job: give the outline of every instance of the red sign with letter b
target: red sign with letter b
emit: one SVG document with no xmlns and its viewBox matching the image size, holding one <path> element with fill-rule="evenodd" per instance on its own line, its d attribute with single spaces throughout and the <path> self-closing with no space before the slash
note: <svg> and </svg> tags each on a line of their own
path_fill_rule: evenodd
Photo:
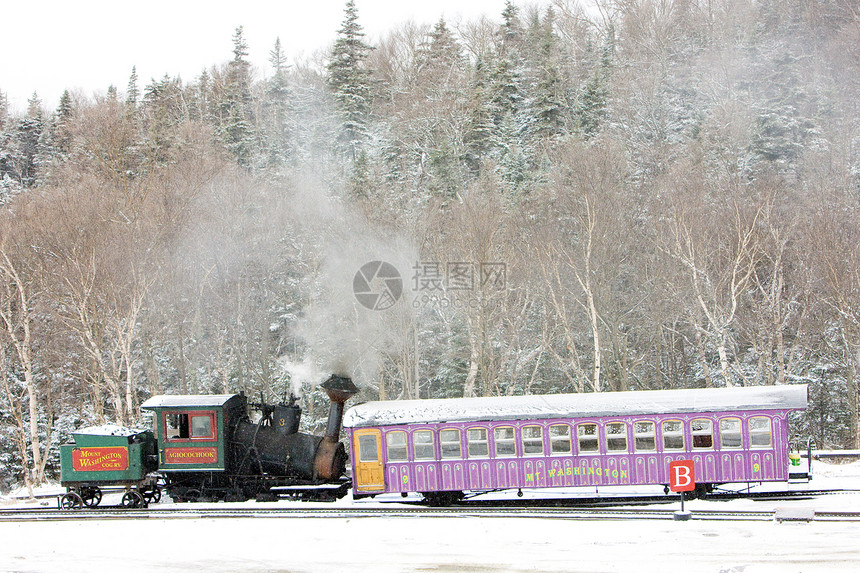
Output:
<svg viewBox="0 0 860 573">
<path fill-rule="evenodd" d="M 671 461 L 669 465 L 670 479 L 670 490 L 674 492 L 680 492 L 691 491 L 695 489 L 695 472 L 693 460 Z"/>
</svg>

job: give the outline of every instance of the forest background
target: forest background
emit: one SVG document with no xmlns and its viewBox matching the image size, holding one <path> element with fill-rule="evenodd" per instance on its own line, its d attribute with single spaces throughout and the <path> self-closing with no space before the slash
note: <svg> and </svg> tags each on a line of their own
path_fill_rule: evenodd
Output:
<svg viewBox="0 0 860 573">
<path fill-rule="evenodd" d="M 37 484 L 58 472 L 58 445 L 75 429 L 95 423 L 143 424 L 137 405 L 151 394 L 238 392 L 278 401 L 291 391 L 301 396 L 307 430 L 317 430 L 327 406 L 315 386 L 331 371 L 352 375 L 363 390 L 358 400 L 810 383 L 811 408 L 794 425 L 798 436 L 812 435 L 819 446 L 859 447 L 858 384 L 860 357 L 860 9 L 854 0 L 600 0 L 585 7 L 573 0 L 507 5 L 502 14 L 456 25 L 403 23 L 369 46 L 352 0 L 331 48 L 301 61 L 290 60 L 275 41 L 268 71 L 251 68 L 241 26 L 232 38 L 232 59 L 204 69 L 192 82 L 166 76 L 143 83 L 131 65 L 128 87 L 94 95 L 66 92 L 52 111 L 34 94 L 25 113 L 13 114 L 0 91 L 0 489 Z M 400 278 L 378 276 L 372 261 L 388 262 Z M 390 295 L 367 308 L 359 290 Z"/>
</svg>

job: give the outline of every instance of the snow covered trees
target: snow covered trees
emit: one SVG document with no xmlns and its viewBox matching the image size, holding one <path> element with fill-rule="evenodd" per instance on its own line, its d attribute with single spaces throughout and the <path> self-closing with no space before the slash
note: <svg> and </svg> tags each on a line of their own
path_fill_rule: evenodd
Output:
<svg viewBox="0 0 860 573">
<path fill-rule="evenodd" d="M 356 154 L 356 146 L 367 137 L 368 114 L 371 108 L 371 71 L 367 67 L 366 62 L 370 46 L 364 42 L 364 32 L 358 21 L 357 9 L 354 0 L 348 0 L 345 9 L 344 21 L 340 29 L 331 54 L 331 60 L 327 67 L 329 75 L 328 82 L 337 103 L 343 129 L 340 140 L 353 158 Z"/>
</svg>

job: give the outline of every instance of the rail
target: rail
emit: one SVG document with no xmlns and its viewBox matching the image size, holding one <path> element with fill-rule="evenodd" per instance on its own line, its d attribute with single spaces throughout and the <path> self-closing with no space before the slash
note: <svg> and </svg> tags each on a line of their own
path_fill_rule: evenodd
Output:
<svg viewBox="0 0 860 573">
<path fill-rule="evenodd" d="M 272 518 L 335 518 L 342 519 L 365 518 L 412 518 L 417 517 L 472 518 L 476 517 L 493 518 L 525 518 L 595 520 L 622 520 L 626 519 L 653 520 L 673 520 L 676 512 L 672 509 L 636 508 L 553 508 L 463 507 L 435 508 L 422 507 L 326 508 L 226 508 L 203 507 L 197 508 L 135 510 L 111 508 L 96 508 L 79 511 L 41 510 L 0 510 L 0 522 L 91 520 L 165 519 Z M 703 509 L 692 512 L 692 519 L 702 521 L 783 521 L 778 511 L 716 510 Z M 825 521 L 860 522 L 860 512 L 810 511 L 805 521 Z"/>
</svg>

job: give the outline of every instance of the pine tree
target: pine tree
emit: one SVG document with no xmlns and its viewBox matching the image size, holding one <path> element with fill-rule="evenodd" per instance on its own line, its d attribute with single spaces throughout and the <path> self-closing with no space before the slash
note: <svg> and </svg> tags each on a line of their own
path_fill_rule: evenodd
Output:
<svg viewBox="0 0 860 573">
<path fill-rule="evenodd" d="M 44 120 L 41 101 L 35 92 L 28 101 L 28 108 L 26 116 L 20 120 L 16 134 L 17 144 L 17 179 L 25 187 L 32 187 L 37 182 L 39 158 L 41 150 L 40 142 L 44 126 Z"/>
<path fill-rule="evenodd" d="M 522 27 L 519 18 L 519 8 L 510 0 L 506 0 L 505 7 L 502 13 L 503 24 L 500 29 L 500 41 L 499 54 L 503 57 L 507 56 L 513 51 L 519 51 L 522 43 L 523 35 Z"/>
<path fill-rule="evenodd" d="M 489 93 L 486 67 L 481 59 L 478 59 L 475 66 L 469 105 L 469 116 L 465 127 L 464 142 L 466 148 L 465 161 L 473 175 L 477 176 L 480 171 L 481 164 L 491 148 L 495 129 L 493 104 Z"/>
<path fill-rule="evenodd" d="M 57 159 L 63 160 L 67 157 L 71 150 L 72 137 L 71 130 L 71 123 L 74 113 L 73 102 L 69 91 L 65 89 L 59 101 L 58 107 L 54 114 L 52 123 L 51 134 L 52 143 Z"/>
<path fill-rule="evenodd" d="M 253 147 L 253 117 L 251 111 L 251 85 L 250 64 L 246 58 L 248 54 L 248 47 L 243 35 L 243 27 L 239 26 L 233 36 L 233 58 L 228 65 L 226 83 L 223 96 L 219 106 L 220 122 L 218 132 L 227 149 L 233 154 L 239 164 L 246 167 L 250 166 Z"/>
<path fill-rule="evenodd" d="M 348 0 L 345 9 L 345 17 L 332 51 L 331 60 L 327 67 L 329 74 L 328 84 L 335 98 L 341 117 L 342 127 L 341 142 L 355 158 L 356 146 L 367 137 L 367 126 L 371 103 L 371 71 L 367 68 L 366 60 L 371 47 L 365 43 L 363 29 L 358 22 L 357 11 L 354 0 Z"/>
<path fill-rule="evenodd" d="M 544 20 L 534 22 L 531 31 L 533 43 L 537 52 L 537 76 L 529 112 L 530 118 L 530 133 L 537 139 L 553 138 L 563 132 L 567 109 L 558 59 L 558 39 L 554 31 L 555 17 L 553 9 L 549 7 Z"/>
<path fill-rule="evenodd" d="M 429 35 L 429 42 L 424 55 L 425 65 L 446 70 L 453 68 L 459 68 L 463 66 L 462 50 L 459 44 L 445 22 L 444 18 L 440 18 Z"/>
<path fill-rule="evenodd" d="M 280 39 L 277 38 L 269 59 L 274 72 L 272 78 L 268 81 L 264 106 L 266 117 L 264 124 L 267 131 L 266 144 L 268 148 L 268 163 L 270 167 L 276 167 L 284 163 L 290 154 L 289 107 L 291 95 L 288 83 L 286 57 L 282 50 Z"/>
<path fill-rule="evenodd" d="M 615 47 L 614 28 L 610 24 L 602 47 L 600 61 L 594 68 L 590 76 L 579 95 L 576 106 L 577 126 L 584 136 L 590 137 L 596 134 L 605 116 L 609 97 L 609 82 L 614 59 Z"/>
<path fill-rule="evenodd" d="M 128 84 L 126 99 L 127 107 L 128 105 L 130 111 L 134 111 L 137 107 L 140 96 L 138 85 L 138 78 L 135 65 L 132 69 Z"/>
</svg>

